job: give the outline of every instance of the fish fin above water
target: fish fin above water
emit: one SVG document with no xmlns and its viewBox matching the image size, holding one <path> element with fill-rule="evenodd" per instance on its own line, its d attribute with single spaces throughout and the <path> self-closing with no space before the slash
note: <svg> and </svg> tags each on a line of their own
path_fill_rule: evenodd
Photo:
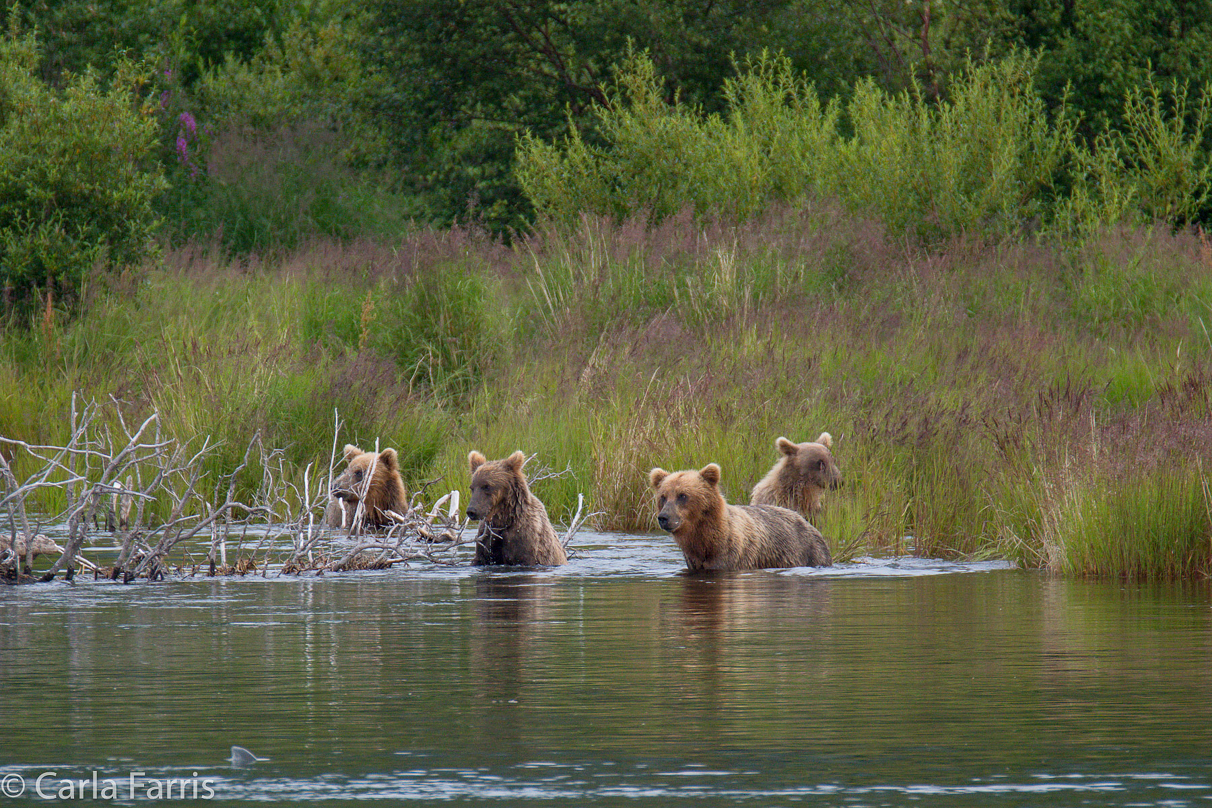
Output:
<svg viewBox="0 0 1212 808">
<path fill-rule="evenodd" d="M 231 748 L 231 756 L 228 760 L 235 766 L 248 766 L 254 763 L 267 761 L 270 759 L 259 757 L 245 748 L 234 745 Z"/>
</svg>

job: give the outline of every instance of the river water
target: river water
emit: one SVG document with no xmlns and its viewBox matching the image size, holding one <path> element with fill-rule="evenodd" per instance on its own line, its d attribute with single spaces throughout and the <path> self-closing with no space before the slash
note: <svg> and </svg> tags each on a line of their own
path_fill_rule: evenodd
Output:
<svg viewBox="0 0 1212 808">
<path fill-rule="evenodd" d="M 0 589 L 0 784 L 17 804 L 76 801 L 115 804 L 349 804 L 688 806 L 1167 806 L 1212 805 L 1212 605 L 1207 584 L 1157 586 L 1053 579 L 1000 564 L 867 559 L 829 569 L 689 576 L 668 537 L 589 534 L 578 537 L 579 555 L 563 568 L 535 572 L 423 566 L 321 576 L 178 579 L 156 584 L 77 581 Z M 244 768 L 226 762 L 234 743 L 268 759 Z"/>
</svg>

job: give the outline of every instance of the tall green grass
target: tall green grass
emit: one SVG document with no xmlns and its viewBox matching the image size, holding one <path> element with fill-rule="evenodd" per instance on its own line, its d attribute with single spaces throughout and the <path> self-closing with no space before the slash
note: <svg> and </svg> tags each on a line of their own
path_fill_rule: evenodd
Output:
<svg viewBox="0 0 1212 808">
<path fill-rule="evenodd" d="M 161 197 L 159 207 L 166 219 L 165 236 L 178 246 L 192 240 L 216 241 L 231 255 L 290 253 L 313 239 L 351 240 L 361 237 L 390 237 L 408 228 L 415 213 L 406 199 L 384 188 L 381 177 L 370 179 L 343 163 L 340 156 L 342 146 L 339 133 L 316 127 L 281 127 L 260 133 L 232 126 L 209 139 L 200 159 L 206 159 L 205 171 L 192 176 L 183 170 L 176 173 L 170 190 Z"/>
<path fill-rule="evenodd" d="M 1051 480 L 1042 516 L 1042 544 L 1048 567 L 1063 574 L 1093 576 L 1119 575 L 1131 578 L 1166 579 L 1212 575 L 1212 497 L 1208 476 L 1201 466 L 1163 467 L 1126 475 L 1084 474 L 1073 469 Z"/>
<path fill-rule="evenodd" d="M 776 211 L 742 224 L 673 215 L 659 225 L 584 219 L 578 229 L 546 229 L 508 248 L 461 233 L 412 232 L 390 249 L 368 243 L 317 242 L 286 256 L 256 264 L 197 249 L 172 251 L 144 276 L 99 288 L 81 317 L 45 316 L 4 330 L 1 349 L 0 434 L 36 442 L 62 442 L 73 390 L 104 401 L 111 394 L 137 415 L 157 408 L 174 438 L 220 441 L 212 473 L 234 469 L 253 432 L 285 450 L 294 469 L 328 462 L 334 408 L 345 422 L 338 442 L 397 447 L 410 488 L 441 478 L 440 488 L 466 485 L 470 449 L 498 458 L 518 449 L 536 456 L 529 470 L 570 471 L 535 485 L 556 520 L 569 519 L 582 492 L 603 529 L 655 530 L 647 470 L 720 464 L 729 501 L 740 502 L 777 459 L 776 436 L 802 441 L 829 430 L 846 485 L 827 494 L 818 522 L 840 558 L 889 553 L 1008 558 L 1061 572 L 1163 577 L 1205 574 L 1212 561 L 1205 494 L 1212 429 L 1212 344 L 1203 325 L 1212 310 L 1212 253 L 1198 235 L 1157 230 L 1109 230 L 1081 245 L 949 239 L 926 251 L 889 240 L 879 225 L 818 202 L 812 208 Z"/>
</svg>

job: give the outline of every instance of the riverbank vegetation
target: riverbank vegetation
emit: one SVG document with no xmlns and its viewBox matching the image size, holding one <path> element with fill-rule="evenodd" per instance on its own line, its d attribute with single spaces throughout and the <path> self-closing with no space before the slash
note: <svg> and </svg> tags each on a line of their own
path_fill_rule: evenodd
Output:
<svg viewBox="0 0 1212 808">
<path fill-rule="evenodd" d="M 1212 512 L 1204 464 L 1210 442 L 1212 247 L 1204 237 L 1167 229 L 1107 231 L 1077 247 L 954 239 L 928 251 L 896 245 L 879 225 L 821 203 L 772 213 L 738 227 L 677 215 L 656 227 L 589 219 L 570 232 L 545 231 L 509 247 L 463 231 L 416 232 L 395 245 L 314 243 L 270 265 L 230 260 L 197 248 L 174 251 L 138 277 L 95 290 L 85 313 L 68 320 L 51 310 L 34 327 L 8 331 L 0 351 L 4 388 L 0 433 L 39 443 L 64 442 L 72 391 L 115 396 L 137 413 L 159 410 L 169 435 L 207 436 L 221 445 L 208 459 L 216 475 L 237 466 L 255 430 L 297 470 L 330 456 L 333 408 L 346 420 L 348 441 L 397 446 L 410 487 L 441 476 L 451 487 L 464 485 L 469 447 L 500 455 L 520 447 L 573 476 L 550 480 L 540 492 L 555 518 L 568 520 L 581 491 L 604 529 L 652 530 L 647 469 L 722 463 L 728 496 L 739 502 L 776 459 L 773 439 L 832 432 L 847 485 L 830 495 L 819 524 L 841 555 L 897 553 L 1004 557 L 1065 572 L 1170 576 L 1207 573 Z"/>
<path fill-rule="evenodd" d="M 102 13 L 69 2 L 11 14 L 0 69 L 22 93 L 0 94 L 0 181 L 9 183 L 0 216 L 6 326 L 0 334 L 0 436 L 66 446 L 73 398 L 121 401 L 129 421 L 152 415 L 174 441 L 211 440 L 203 468 L 215 481 L 239 468 L 253 435 L 275 450 L 287 490 L 330 457 L 334 408 L 347 427 L 341 441 L 396 447 L 410 488 L 440 477 L 447 488 L 465 484 L 468 449 L 499 457 L 519 448 L 573 474 L 547 479 L 538 491 L 556 520 L 569 520 L 583 492 L 603 529 L 653 530 L 646 470 L 721 464 L 728 498 L 738 503 L 777 459 L 774 440 L 833 433 L 846 487 L 828 495 L 819 523 L 839 558 L 888 553 L 1005 558 L 1063 573 L 1182 578 L 1212 573 L 1212 499 L 1204 467 L 1212 444 L 1212 243 L 1206 235 L 1211 166 L 1206 24 L 1189 24 L 1177 40 L 1142 35 L 1131 55 L 1090 20 L 1015 17 L 1011 12 L 890 7 L 869 20 L 813 15 L 811 4 L 768 4 L 783 28 L 753 17 L 653 19 L 634 31 L 589 4 L 570 18 L 541 3 L 524 15 L 503 4 L 381 2 L 369 6 L 252 4 L 256 15 L 149 17 L 110 29 L 125 57 L 70 35 L 72 15 Z M 28 132 L 57 120 L 56 171 L 36 172 Z M 1123 18 L 1131 28 L 1162 12 L 1144 3 Z M 94 137 L 100 117 L 126 152 Z M 920 39 L 893 35 L 926 13 Z M 761 30 L 796 30 L 805 36 L 771 43 Z M 891 35 L 867 42 L 867 24 Z"/>
</svg>

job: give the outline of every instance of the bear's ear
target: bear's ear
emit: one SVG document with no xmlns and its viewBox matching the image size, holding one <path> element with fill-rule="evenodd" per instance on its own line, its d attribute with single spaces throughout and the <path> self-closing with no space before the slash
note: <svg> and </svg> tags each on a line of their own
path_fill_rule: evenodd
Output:
<svg viewBox="0 0 1212 808">
<path fill-rule="evenodd" d="M 393 470 L 398 468 L 398 458 L 397 451 L 393 448 L 385 448 L 379 455 L 378 463 L 388 470 Z"/>
<path fill-rule="evenodd" d="M 798 445 L 792 442 L 788 439 L 784 437 L 779 437 L 776 441 L 776 447 L 780 453 L 789 457 L 794 456 L 798 451 Z"/>
<path fill-rule="evenodd" d="M 833 440 L 829 432 L 822 432 L 815 442 L 819 444 L 823 445 L 827 448 L 831 449 Z"/>
<path fill-rule="evenodd" d="M 515 472 L 520 472 L 526 461 L 526 456 L 523 451 L 518 450 L 513 453 L 504 461 L 507 468 Z"/>
<path fill-rule="evenodd" d="M 476 450 L 472 450 L 468 455 L 470 470 L 473 475 L 476 470 L 487 462 L 485 456 Z"/>
<path fill-rule="evenodd" d="M 700 470 L 700 474 L 710 485 L 714 486 L 718 485 L 721 474 L 721 469 L 717 464 L 712 463 Z"/>
<path fill-rule="evenodd" d="M 668 477 L 670 473 L 658 467 L 651 470 L 649 476 L 651 486 L 655 489 L 659 488 L 662 482 Z"/>
<path fill-rule="evenodd" d="M 347 462 L 364 453 L 360 448 L 351 444 L 346 444 L 343 449 L 343 458 Z"/>
</svg>

